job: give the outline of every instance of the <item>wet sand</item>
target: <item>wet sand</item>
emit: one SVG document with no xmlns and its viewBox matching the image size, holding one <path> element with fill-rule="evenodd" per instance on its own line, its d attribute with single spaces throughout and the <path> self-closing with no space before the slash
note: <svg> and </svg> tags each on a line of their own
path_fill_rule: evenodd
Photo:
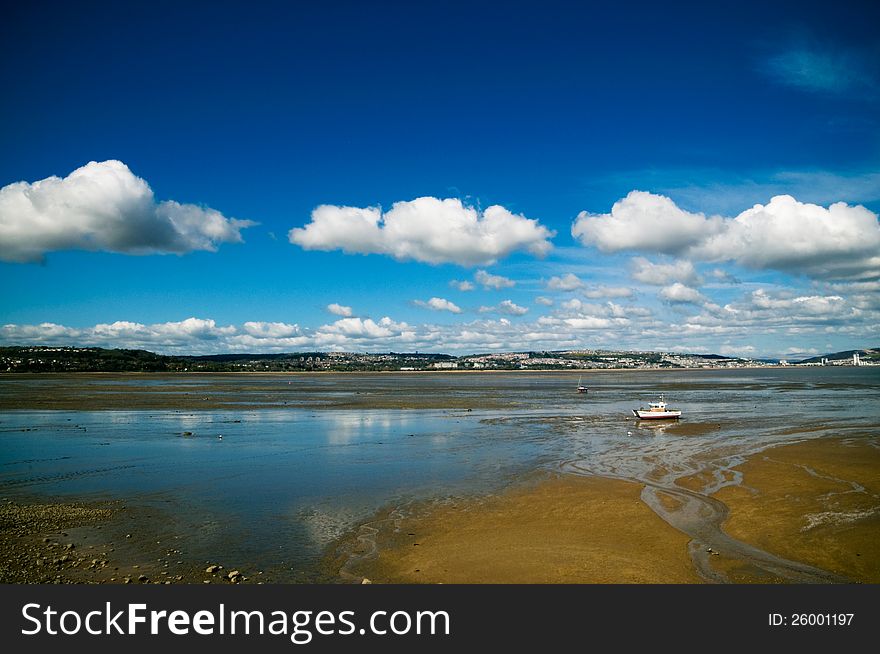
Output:
<svg viewBox="0 0 880 654">
<path fill-rule="evenodd" d="M 351 583 L 367 578 L 376 583 L 699 583 L 703 580 L 694 565 L 691 538 L 665 522 L 641 500 L 643 485 L 622 480 L 563 474 L 538 474 L 491 496 L 441 500 L 385 511 L 329 549 L 325 564 L 326 578 Z M 711 495 L 729 509 L 722 528 L 730 537 L 773 555 L 819 568 L 853 582 L 880 583 L 880 437 L 814 440 L 767 449 L 735 468 L 742 475 L 740 484 L 725 487 Z M 167 515 L 117 502 L 94 503 L 5 500 L 0 505 L 0 583 L 249 583 L 274 580 L 240 562 L 208 561 L 194 561 L 179 548 L 185 535 L 175 534 Z M 755 566 L 749 559 L 710 551 L 710 566 L 731 583 L 778 583 L 787 581 Z M 662 491 L 657 495 L 665 510 L 675 511 L 681 499 Z M 696 475 L 678 482 L 696 493 L 705 480 Z M 243 572 L 230 581 L 228 574 L 236 570 Z"/>
<path fill-rule="evenodd" d="M 688 538 L 665 523 L 640 500 L 641 485 L 618 480 L 564 475 L 520 485 L 505 493 L 480 499 L 462 500 L 416 509 L 416 514 L 405 518 L 386 515 L 361 530 L 360 539 L 348 544 L 355 559 L 344 571 L 355 579 L 360 575 L 375 582 L 414 583 L 694 583 L 700 580 L 692 568 L 687 549 Z M 372 558 L 357 560 L 373 548 L 369 533 L 374 528 L 378 555 Z"/>
<path fill-rule="evenodd" d="M 376 373 L 140 375 L 124 374 L 16 376 L 0 378 L 0 409 L 10 409 L 1 420 L 8 462 L 0 504 L 0 583 L 228 582 L 228 571 L 240 570 L 238 581 L 293 583 L 322 581 L 459 582 L 629 582 L 880 582 L 880 437 L 864 407 L 876 407 L 876 383 L 867 372 L 832 371 L 775 373 L 674 374 L 667 371 L 608 375 L 585 396 L 574 394 L 571 373 Z M 629 398 L 648 391 L 660 375 L 691 407 L 686 421 L 646 427 L 628 420 Z M 738 411 L 748 398 L 749 410 L 724 423 L 703 408 L 716 396 Z M 800 418 L 801 396 L 818 404 L 822 424 Z M 361 499 L 367 488 L 374 492 L 368 501 L 343 503 L 350 493 Z M 225 492 L 199 504 L 214 485 Z M 424 407 L 446 407 L 451 410 L 419 413 Z M 157 409 L 132 414 L 116 409 Z M 258 411 L 282 407 L 309 411 Z"/>
<path fill-rule="evenodd" d="M 842 575 L 855 582 L 880 583 L 880 437 L 852 439 L 822 439 L 774 448 L 752 457 L 738 468 L 743 475 L 742 485 L 722 488 L 714 496 L 729 507 L 731 513 L 722 528 L 731 536 L 788 559 L 799 561 Z M 735 565 L 727 571 L 734 581 L 753 581 Z"/>
<path fill-rule="evenodd" d="M 0 410 L 54 410 L 77 411 L 115 410 L 166 410 L 189 411 L 265 409 L 282 408 L 380 410 L 421 409 L 493 409 L 518 407 L 524 400 L 508 393 L 527 379 L 542 380 L 569 389 L 573 397 L 578 375 L 574 372 L 518 370 L 492 371 L 345 372 L 241 373 L 73 373 L 7 374 L 0 376 Z M 640 375 L 667 375 L 685 370 L 608 370 L 590 370 L 589 375 L 602 375 L 607 379 L 636 372 Z M 709 375 L 712 369 L 696 369 L 687 372 Z M 461 379 L 473 380 L 473 386 L 461 385 Z M 582 401 L 592 396 L 576 395 Z"/>
<path fill-rule="evenodd" d="M 58 410 L 75 411 L 120 410 L 162 410 L 193 411 L 297 408 L 320 409 L 368 409 L 372 410 L 497 408 L 510 404 L 487 392 L 460 393 L 452 373 L 319 373 L 95 373 L 22 375 L 18 374 L 0 376 L 0 410 Z M 400 380 L 425 380 L 421 383 L 402 385 Z M 367 382 L 370 390 L 363 390 L 363 382 Z"/>
<path fill-rule="evenodd" d="M 766 565 L 774 556 L 830 574 L 817 580 L 880 583 L 880 438 L 869 437 L 852 439 L 822 439 L 767 449 L 736 468 L 742 475 L 742 485 L 728 486 L 713 494 L 713 499 L 726 505 L 727 517 L 722 526 L 726 534 L 745 545 L 741 548 L 708 549 L 664 521 L 640 499 L 643 485 L 620 480 L 567 475 L 516 485 L 500 495 L 423 505 L 404 513 L 385 513 L 346 540 L 331 560 L 350 581 L 364 577 L 378 583 L 699 583 L 707 580 L 740 583 L 784 583 L 791 580 Z M 680 497 L 660 491 L 656 495 L 666 511 L 675 512 L 680 506 Z M 703 482 L 696 476 L 679 484 L 697 493 Z M 709 579 L 698 573 L 695 557 L 716 573 Z M 770 555 L 752 557 L 742 552 Z"/>
</svg>

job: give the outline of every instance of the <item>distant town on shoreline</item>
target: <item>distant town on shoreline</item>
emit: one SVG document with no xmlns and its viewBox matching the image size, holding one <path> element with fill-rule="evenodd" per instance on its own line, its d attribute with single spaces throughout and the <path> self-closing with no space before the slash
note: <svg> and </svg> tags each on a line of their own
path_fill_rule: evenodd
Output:
<svg viewBox="0 0 880 654">
<path fill-rule="evenodd" d="M 775 367 L 788 366 L 880 366 L 880 348 L 843 351 L 795 361 L 731 357 L 714 354 L 580 349 L 560 351 L 535 351 L 473 354 L 458 356 L 434 353 L 394 353 L 309 352 L 264 354 L 240 353 L 205 355 L 162 355 L 143 350 L 84 347 L 14 346 L 0 348 L 0 373 L 77 372 L 204 372 L 417 371 L 540 370 L 650 369 Z"/>
</svg>

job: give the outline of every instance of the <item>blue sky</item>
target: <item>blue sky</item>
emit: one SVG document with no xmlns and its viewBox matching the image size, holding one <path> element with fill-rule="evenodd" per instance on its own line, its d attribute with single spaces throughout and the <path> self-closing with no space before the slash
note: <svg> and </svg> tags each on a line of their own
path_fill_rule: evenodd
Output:
<svg viewBox="0 0 880 654">
<path fill-rule="evenodd" d="M 737 6 L 558 3 L 319 3 L 153 3 L 136 5 L 33 3 L 14 8 L 0 26 L 0 76 L 6 100 L 0 106 L 0 342 L 142 347 L 161 352 L 282 351 L 321 349 L 469 352 L 492 350 L 593 348 L 670 349 L 761 356 L 790 356 L 877 345 L 880 310 L 880 47 L 875 33 L 880 11 L 866 2 L 754 4 Z"/>
</svg>

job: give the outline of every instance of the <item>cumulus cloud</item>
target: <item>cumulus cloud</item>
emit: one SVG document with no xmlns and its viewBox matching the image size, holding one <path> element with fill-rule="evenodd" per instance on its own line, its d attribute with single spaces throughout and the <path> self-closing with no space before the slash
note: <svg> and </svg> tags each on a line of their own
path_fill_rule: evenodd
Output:
<svg viewBox="0 0 880 654">
<path fill-rule="evenodd" d="M 613 205 L 610 214 L 590 214 L 582 211 L 574 221 L 571 231 L 573 236 L 586 246 L 594 246 L 605 252 L 616 252 L 626 250 L 642 250 L 673 254 L 679 254 L 721 230 L 722 220 L 718 217 L 707 217 L 701 213 L 693 213 L 682 210 L 668 197 L 635 190 Z"/>
<path fill-rule="evenodd" d="M 555 317 L 567 319 L 571 318 L 598 317 L 618 319 L 624 319 L 620 324 L 626 324 L 628 316 L 635 316 L 644 317 L 650 315 L 650 310 L 643 307 L 631 307 L 627 308 L 610 301 L 601 304 L 584 302 L 576 297 L 561 304 L 559 310 L 555 313 Z"/>
<path fill-rule="evenodd" d="M 543 296 L 539 296 L 535 298 L 535 303 L 540 305 L 547 306 L 552 306 L 554 303 L 552 299 Z"/>
<path fill-rule="evenodd" d="M 529 309 L 518 305 L 508 299 L 501 302 L 496 306 L 482 306 L 478 309 L 480 313 L 500 313 L 515 316 L 519 316 L 523 315 L 529 311 Z"/>
<path fill-rule="evenodd" d="M 469 281 L 450 280 L 450 286 L 460 291 L 465 292 L 473 291 L 475 289 L 475 285 Z"/>
<path fill-rule="evenodd" d="M 709 277 L 717 283 L 726 284 L 738 284 L 742 283 L 738 278 L 728 272 L 718 268 L 712 270 L 708 273 Z"/>
<path fill-rule="evenodd" d="M 723 307 L 707 307 L 698 315 L 689 317 L 681 323 L 680 330 L 687 334 L 708 338 L 760 333 L 765 337 L 783 333 L 789 336 L 797 336 L 799 348 L 812 344 L 804 340 L 810 335 L 829 334 L 848 335 L 859 334 L 861 339 L 872 339 L 880 319 L 880 307 L 860 306 L 858 301 L 838 295 L 807 294 L 799 295 L 792 291 L 758 289 Z M 791 347 L 792 343 L 789 337 L 783 341 L 784 347 Z"/>
<path fill-rule="evenodd" d="M 857 276 L 880 269 L 880 226 L 878 215 L 859 205 L 851 206 L 841 202 L 830 205 L 827 209 L 818 205 L 800 202 L 788 195 L 775 196 L 766 206 L 758 204 L 726 222 L 724 231 L 707 239 L 693 250 L 693 256 L 714 261 L 734 260 L 741 265 L 758 269 L 773 269 L 804 273 L 815 277 L 826 278 Z"/>
<path fill-rule="evenodd" d="M 573 232 L 584 244 L 594 245 L 606 251 L 639 250 L 678 255 L 689 259 L 716 262 L 729 261 L 755 269 L 773 269 L 827 279 L 844 278 L 863 279 L 876 277 L 880 264 L 880 227 L 877 214 L 860 205 L 852 206 L 842 202 L 831 204 L 828 208 L 799 201 L 789 195 L 774 196 L 767 205 L 758 204 L 732 218 L 711 218 L 683 211 L 667 197 L 634 191 L 613 206 L 612 213 L 600 216 L 582 215 L 575 221 Z M 637 271 L 633 274 L 644 276 L 640 281 L 659 284 L 664 282 L 646 280 L 652 275 Z M 694 283 L 691 279 L 679 278 L 682 283 Z M 637 260 L 637 268 L 646 266 Z"/>
<path fill-rule="evenodd" d="M 690 304 L 701 305 L 707 303 L 708 299 L 697 290 L 689 287 L 679 282 L 676 282 L 668 286 L 663 287 L 659 292 L 659 296 L 665 301 L 672 304 Z"/>
<path fill-rule="evenodd" d="M 607 298 L 617 298 L 632 297 L 634 293 L 632 289 L 627 287 L 613 287 L 600 285 L 588 289 L 584 291 L 584 295 L 588 298 L 592 299 Z"/>
<path fill-rule="evenodd" d="M 287 338 L 302 335 L 299 326 L 295 324 L 289 324 L 281 322 L 244 322 L 242 331 L 247 335 L 257 339 L 272 339 Z"/>
<path fill-rule="evenodd" d="M 386 317 L 377 322 L 369 318 L 365 319 L 351 317 L 340 319 L 329 325 L 322 326 L 318 331 L 321 335 L 342 335 L 347 337 L 376 339 L 390 337 L 401 330 L 401 325 Z"/>
<path fill-rule="evenodd" d="M 335 303 L 331 303 L 326 306 L 327 311 L 335 315 L 346 317 L 351 317 L 353 312 L 351 307 L 342 305 Z"/>
<path fill-rule="evenodd" d="M 751 345 L 731 345 L 727 344 L 720 347 L 718 353 L 725 356 L 734 357 L 750 357 L 754 355 L 756 351 L 755 347 Z"/>
<path fill-rule="evenodd" d="M 448 311 L 452 313 L 458 314 L 462 312 L 461 308 L 452 302 L 446 299 L 437 297 L 433 297 L 426 301 L 417 300 L 413 303 L 421 307 L 436 311 Z"/>
<path fill-rule="evenodd" d="M 572 273 L 568 273 L 562 276 L 552 276 L 546 283 L 546 287 L 551 290 L 564 291 L 572 291 L 583 287 L 584 283 L 577 276 Z"/>
<path fill-rule="evenodd" d="M 257 223 L 226 217 L 214 209 L 170 201 L 157 202 L 147 182 L 134 174 L 120 161 L 89 162 L 63 178 L 53 176 L 36 182 L 16 182 L 0 189 L 0 259 L 12 262 L 40 262 L 47 252 L 72 249 L 108 251 L 131 254 L 184 253 L 196 250 L 215 251 L 223 242 L 242 243 L 241 230 Z"/>
<path fill-rule="evenodd" d="M 91 345 L 153 349 L 168 351 L 191 347 L 195 344 L 209 344 L 209 348 L 217 344 L 226 344 L 238 331 L 234 326 L 218 326 L 214 320 L 191 317 L 181 321 L 147 325 L 130 321 L 117 321 L 110 323 L 101 323 L 89 328 L 80 329 L 49 323 L 37 325 L 4 325 L 0 331 L 0 339 L 7 343 Z M 259 323 L 248 323 L 253 326 Z"/>
<path fill-rule="evenodd" d="M 491 274 L 484 270 L 478 270 L 474 276 L 475 281 L 481 285 L 485 289 L 492 289 L 499 290 L 515 286 L 516 282 L 503 276 Z"/>
<path fill-rule="evenodd" d="M 677 260 L 670 263 L 662 263 L 656 264 L 643 257 L 634 257 L 630 263 L 630 273 L 632 278 L 643 283 L 658 286 L 667 285 L 673 282 L 680 282 L 690 285 L 699 285 L 702 281 L 691 261 Z"/>
<path fill-rule="evenodd" d="M 528 308 L 517 305 L 510 300 L 505 300 L 498 304 L 498 312 L 518 316 L 523 315 L 529 311 Z"/>
<path fill-rule="evenodd" d="M 757 289 L 751 293 L 751 304 L 754 309 L 792 312 L 801 315 L 823 316 L 838 313 L 845 304 L 844 298 L 838 295 L 826 296 L 817 295 L 788 297 L 772 296 L 763 289 Z"/>
<path fill-rule="evenodd" d="M 536 256 L 544 256 L 553 248 L 549 240 L 556 234 L 536 221 L 514 213 L 499 205 L 493 205 L 481 212 L 457 199 L 440 199 L 432 197 L 421 197 L 411 201 L 396 202 L 386 213 L 375 207 L 362 208 L 330 205 L 322 205 L 313 210 L 310 223 L 301 228 L 292 228 L 288 234 L 290 242 L 308 250 L 342 250 L 347 253 L 388 255 L 400 260 L 414 260 L 433 264 L 453 263 L 465 266 L 488 265 L 517 251 L 524 250 Z"/>
<path fill-rule="evenodd" d="M 146 324 L 123 320 L 86 327 L 71 327 L 50 322 L 32 325 L 0 325 L 0 345 L 63 345 L 138 348 L 169 354 L 208 354 L 224 352 L 297 352 L 341 350 L 359 352 L 411 351 L 465 353 L 499 350 L 578 349 L 582 348 L 718 352 L 721 346 L 742 347 L 747 341 L 761 356 L 778 356 L 790 347 L 826 352 L 866 346 L 875 337 L 880 319 L 880 305 L 862 302 L 859 295 L 878 297 L 873 285 L 860 282 L 853 284 L 833 284 L 842 290 L 823 292 L 816 288 L 808 292 L 756 289 L 725 305 L 677 303 L 670 319 L 642 305 L 621 305 L 614 302 L 588 302 L 576 297 L 558 305 L 551 315 L 539 315 L 534 321 L 522 318 L 522 309 L 509 300 L 489 310 L 506 316 L 465 322 L 411 325 L 385 317 L 380 319 L 345 317 L 316 328 L 285 322 L 246 322 L 240 325 L 222 325 L 210 319 L 193 317 L 177 322 Z M 687 299 L 686 293 L 670 291 L 672 298 Z M 847 295 L 850 285 L 860 290 L 858 295 Z M 689 307 L 696 307 L 697 315 L 684 315 Z M 671 334 L 676 343 L 688 345 L 672 348 Z"/>
</svg>

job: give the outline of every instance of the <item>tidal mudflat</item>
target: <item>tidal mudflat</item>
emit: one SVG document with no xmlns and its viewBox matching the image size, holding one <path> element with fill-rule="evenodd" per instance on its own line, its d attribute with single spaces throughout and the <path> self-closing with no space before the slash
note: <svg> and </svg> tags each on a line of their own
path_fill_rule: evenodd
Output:
<svg viewBox="0 0 880 654">
<path fill-rule="evenodd" d="M 576 394 L 577 373 L 112 375 L 0 376 L 0 580 L 8 583 L 53 582 L 359 582 L 362 578 L 393 582 L 878 582 L 880 529 L 880 370 L 869 368 L 595 372 L 582 377 L 590 393 Z M 679 423 L 649 424 L 635 421 L 628 411 L 660 392 L 685 415 Z"/>
</svg>

